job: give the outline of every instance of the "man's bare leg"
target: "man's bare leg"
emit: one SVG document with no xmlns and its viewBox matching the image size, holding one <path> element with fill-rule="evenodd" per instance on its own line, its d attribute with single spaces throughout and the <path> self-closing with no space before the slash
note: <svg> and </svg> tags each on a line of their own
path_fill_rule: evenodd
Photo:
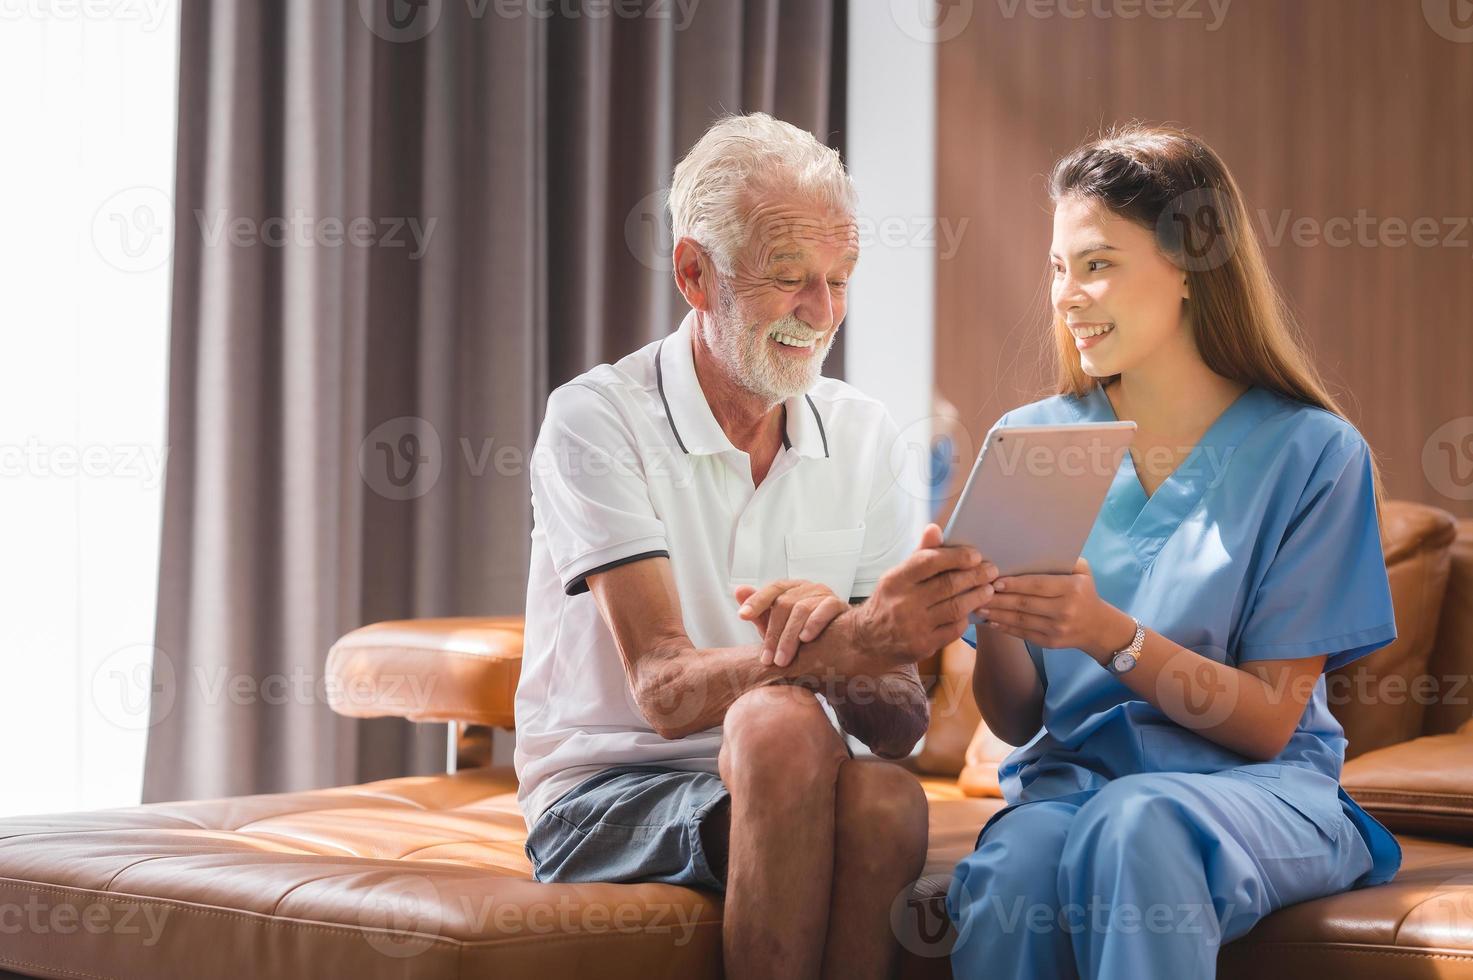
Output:
<svg viewBox="0 0 1473 980">
<path fill-rule="evenodd" d="M 822 972 L 826 978 L 882 978 L 891 976 L 898 944 L 889 915 L 894 899 L 903 890 L 908 891 L 922 871 L 928 844 L 928 803 L 916 777 L 894 764 L 874 759 L 849 759 L 842 763 L 838 774 L 835 805 L 835 863 Z"/>
<path fill-rule="evenodd" d="M 727 885 L 724 910 L 723 947 L 726 975 L 733 980 L 755 977 L 818 977 L 827 930 L 834 865 L 835 805 L 839 769 L 849 756 L 814 694 L 796 686 L 776 685 L 749 691 L 734 702 L 723 720 L 723 743 L 719 760 L 720 773 L 731 795 Z"/>
</svg>

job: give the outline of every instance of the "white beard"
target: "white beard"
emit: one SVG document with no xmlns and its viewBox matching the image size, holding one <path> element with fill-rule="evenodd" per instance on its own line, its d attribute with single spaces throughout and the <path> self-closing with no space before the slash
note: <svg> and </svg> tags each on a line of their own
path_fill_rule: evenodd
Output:
<svg viewBox="0 0 1473 980">
<path fill-rule="evenodd" d="M 732 296 L 722 287 L 706 340 L 708 346 L 726 367 L 732 378 L 744 388 L 771 404 L 776 404 L 806 392 L 817 382 L 836 333 L 832 329 L 805 360 L 787 358 L 770 350 L 767 339 L 775 332 L 783 332 L 800 338 L 817 337 L 819 333 L 793 315 L 765 324 L 746 321 Z"/>
</svg>

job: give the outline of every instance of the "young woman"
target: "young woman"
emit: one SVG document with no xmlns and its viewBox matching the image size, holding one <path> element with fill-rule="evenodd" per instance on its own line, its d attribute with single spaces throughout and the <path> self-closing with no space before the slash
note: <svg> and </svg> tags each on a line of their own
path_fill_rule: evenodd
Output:
<svg viewBox="0 0 1473 980">
<path fill-rule="evenodd" d="M 959 863 L 947 905 L 959 931 L 952 964 L 957 977 L 1211 977 L 1219 948 L 1279 907 L 1392 878 L 1401 860 L 1396 840 L 1338 788 L 1346 739 L 1327 705 L 1323 672 L 1343 666 L 1395 639 L 1393 612 L 1378 530 L 1376 469 L 1365 442 L 1336 406 L 1307 360 L 1268 272 L 1238 189 L 1220 159 L 1196 138 L 1175 130 L 1135 127 L 1085 145 L 1059 162 L 1053 173 L 1052 302 L 1058 361 L 1057 396 L 1006 413 L 1002 425 L 1134 420 L 1138 428 L 1073 575 L 1000 577 L 977 635 L 976 698 L 992 731 L 1017 746 L 999 773 L 1008 805 L 981 830 L 975 852 Z"/>
</svg>

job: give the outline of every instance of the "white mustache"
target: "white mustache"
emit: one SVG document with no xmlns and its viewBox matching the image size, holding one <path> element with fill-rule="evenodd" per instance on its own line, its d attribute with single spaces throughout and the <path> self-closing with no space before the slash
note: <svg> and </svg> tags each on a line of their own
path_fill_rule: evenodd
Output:
<svg viewBox="0 0 1473 980">
<path fill-rule="evenodd" d="M 823 332 L 814 329 L 793 317 L 789 317 L 769 325 L 766 333 L 768 337 L 781 333 L 794 337 L 800 340 L 817 340 L 823 336 Z"/>
</svg>

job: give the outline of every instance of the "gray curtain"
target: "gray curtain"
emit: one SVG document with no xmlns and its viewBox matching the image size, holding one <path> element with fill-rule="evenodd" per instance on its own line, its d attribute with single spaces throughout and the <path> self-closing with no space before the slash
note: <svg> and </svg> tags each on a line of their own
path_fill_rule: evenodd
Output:
<svg viewBox="0 0 1473 980">
<path fill-rule="evenodd" d="M 444 727 L 340 719 L 326 707 L 321 681 L 326 649 L 339 634 L 370 621 L 427 616 L 517 613 L 524 598 L 530 516 L 525 463 L 549 388 L 674 329 L 682 310 L 668 274 L 668 221 L 656 204 L 674 163 L 717 114 L 763 109 L 837 142 L 842 124 L 844 0 L 661 0 L 644 3 L 561 0 L 193 0 L 182 8 L 174 270 L 164 517 L 145 802 L 310 788 L 435 770 L 443 765 Z"/>
</svg>

